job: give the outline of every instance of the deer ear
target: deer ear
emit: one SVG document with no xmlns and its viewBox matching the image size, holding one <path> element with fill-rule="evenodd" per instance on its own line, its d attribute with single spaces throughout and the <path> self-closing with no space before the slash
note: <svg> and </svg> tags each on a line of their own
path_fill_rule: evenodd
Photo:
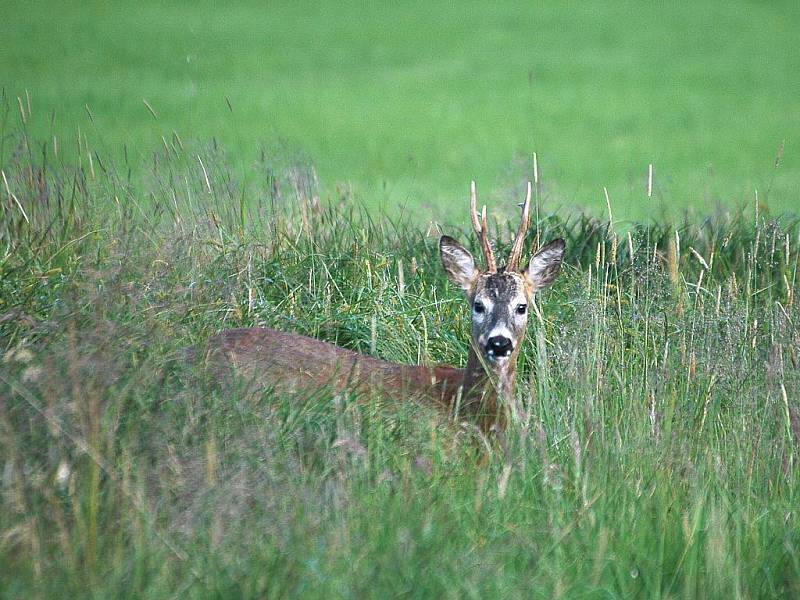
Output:
<svg viewBox="0 0 800 600">
<path fill-rule="evenodd" d="M 464 290 L 467 291 L 471 288 L 479 273 L 472 255 L 454 239 L 445 235 L 440 238 L 439 246 L 441 259 L 444 269 L 450 281 Z"/>
<path fill-rule="evenodd" d="M 561 266 L 565 248 L 565 243 L 563 239 L 557 239 L 543 246 L 536 254 L 532 256 L 527 267 L 523 272 L 534 293 L 547 287 L 552 284 L 558 274 Z"/>
</svg>

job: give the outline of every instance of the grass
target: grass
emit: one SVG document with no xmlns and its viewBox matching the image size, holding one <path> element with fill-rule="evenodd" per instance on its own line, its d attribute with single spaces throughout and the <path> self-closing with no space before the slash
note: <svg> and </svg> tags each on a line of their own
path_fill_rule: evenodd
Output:
<svg viewBox="0 0 800 600">
<path fill-rule="evenodd" d="M 652 6 L 618 0 L 565 7 L 554 4 L 411 3 L 366 7 L 361 3 L 237 3 L 222 10 L 213 3 L 6 2 L 0 29 L 0 83 L 12 100 L 30 93 L 34 118 L 28 126 L 34 139 L 58 138 L 62 151 L 77 155 L 78 129 L 101 157 L 121 160 L 124 145 L 135 174 L 146 170 L 163 139 L 219 139 L 237 177 L 249 175 L 261 147 L 302 149 L 320 172 L 323 198 L 334 196 L 341 184 L 352 184 L 358 197 L 370 206 L 395 212 L 400 205 L 420 216 L 448 218 L 467 195 L 467 181 L 477 179 L 483 197 L 506 198 L 509 185 L 523 184 L 532 152 L 539 152 L 549 207 L 580 207 L 604 214 L 603 185 L 608 187 L 620 218 L 638 220 L 689 207 L 700 218 L 720 204 L 727 208 L 751 203 L 756 189 L 773 212 L 794 208 L 800 172 L 796 135 L 800 127 L 800 66 L 795 49 L 800 17 L 797 2 L 699 2 Z M 647 165 L 655 164 L 656 195 L 648 202 L 643 194 Z M 780 168 L 772 167 L 781 152 Z"/>
<path fill-rule="evenodd" d="M 544 317 L 530 332 L 520 360 L 520 397 L 532 415 L 530 423 L 512 423 L 505 444 L 493 439 L 487 459 L 470 430 L 418 405 L 384 406 L 378 398 L 335 397 L 323 390 L 305 395 L 242 395 L 235 385 L 219 386 L 181 360 L 183 350 L 225 327 L 264 325 L 305 333 L 395 361 L 463 364 L 467 352 L 468 310 L 443 275 L 435 252 L 438 228 L 366 211 L 344 191 L 335 203 L 320 202 L 314 169 L 283 155 L 267 156 L 241 180 L 218 148 L 171 144 L 131 178 L 125 163 L 95 161 L 84 147 L 79 168 L 41 157 L 23 133 L 8 143 L 3 165 L 0 279 L 0 490 L 0 596 L 5 597 L 502 597 L 794 597 L 800 594 L 798 306 L 796 294 L 800 246 L 800 222 L 752 210 L 714 213 L 703 219 L 634 223 L 625 231 L 580 214 L 542 212 L 534 227 L 544 240 L 563 235 L 568 243 L 567 267 L 553 289 L 540 298 Z M 507 251 L 513 225 L 499 221 L 500 251 Z M 447 228 L 474 246 L 472 236 Z"/>
</svg>

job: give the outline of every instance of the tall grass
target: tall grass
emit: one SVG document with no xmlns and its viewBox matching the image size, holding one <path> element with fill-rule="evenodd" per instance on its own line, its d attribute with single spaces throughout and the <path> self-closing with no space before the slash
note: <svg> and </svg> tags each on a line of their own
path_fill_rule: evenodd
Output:
<svg viewBox="0 0 800 600">
<path fill-rule="evenodd" d="M 147 177 L 136 177 L 85 149 L 77 168 L 59 164 L 21 135 L 3 161 L 0 280 L 0 453 L 2 464 L 0 527 L 0 593 L 5 597 L 554 597 L 791 597 L 800 594 L 800 525 L 798 518 L 800 427 L 796 285 L 800 228 L 796 219 L 770 219 L 753 209 L 715 214 L 703 221 L 636 224 L 623 232 L 590 217 L 542 214 L 533 227 L 543 241 L 559 234 L 568 240 L 568 266 L 552 291 L 546 293 L 521 356 L 519 395 L 527 416 L 484 450 L 469 429 L 417 404 L 385 405 L 380 399 L 330 395 L 245 395 L 232 384 L 219 386 L 181 360 L 183 350 L 225 327 L 265 325 L 305 333 L 394 361 L 463 364 L 467 353 L 468 310 L 441 273 L 436 252 L 437 227 L 366 214 L 347 193 L 320 201 L 313 168 L 284 156 L 263 156 L 246 184 L 233 176 L 220 149 L 166 141 Z M 497 223 L 502 252 L 511 241 L 512 225 Z"/>
</svg>

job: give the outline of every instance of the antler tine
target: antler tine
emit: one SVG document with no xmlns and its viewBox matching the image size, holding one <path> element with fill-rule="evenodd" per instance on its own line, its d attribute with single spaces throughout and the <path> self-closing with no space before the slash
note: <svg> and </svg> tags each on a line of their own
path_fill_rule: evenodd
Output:
<svg viewBox="0 0 800 600">
<path fill-rule="evenodd" d="M 507 266 L 507 271 L 513 271 L 517 270 L 523 247 L 529 223 L 530 204 L 532 189 L 531 181 L 528 181 L 526 198 L 523 206 L 521 222 L 515 239 L 508 259 Z"/>
<path fill-rule="evenodd" d="M 481 225 L 478 216 L 477 209 L 477 205 L 476 186 L 475 181 L 472 181 L 470 188 L 470 214 L 474 230 L 476 234 L 480 237 L 481 233 Z"/>
<path fill-rule="evenodd" d="M 476 185 L 472 180 L 470 192 L 470 211 L 472 223 L 476 234 L 480 241 L 488 272 L 496 272 L 496 265 L 493 253 L 488 237 L 488 230 L 486 218 L 486 207 L 484 206 L 482 212 L 482 217 L 479 217 L 477 210 L 477 202 Z"/>
</svg>

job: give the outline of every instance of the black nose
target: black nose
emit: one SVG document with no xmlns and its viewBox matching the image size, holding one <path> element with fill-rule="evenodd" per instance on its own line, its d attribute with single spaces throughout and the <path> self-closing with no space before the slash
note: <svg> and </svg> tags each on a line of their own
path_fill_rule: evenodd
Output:
<svg viewBox="0 0 800 600">
<path fill-rule="evenodd" d="M 508 338 L 504 336 L 493 336 L 488 339 L 487 351 L 491 356 L 504 357 L 511 354 L 513 347 L 512 341 Z"/>
</svg>

